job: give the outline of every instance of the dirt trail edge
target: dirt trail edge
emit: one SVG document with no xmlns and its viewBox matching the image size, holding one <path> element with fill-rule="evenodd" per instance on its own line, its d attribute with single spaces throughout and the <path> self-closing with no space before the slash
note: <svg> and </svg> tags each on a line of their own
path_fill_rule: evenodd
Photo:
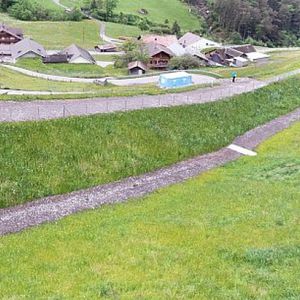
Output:
<svg viewBox="0 0 300 300">
<path fill-rule="evenodd" d="M 97 208 L 105 204 L 110 204 L 123 202 L 129 199 L 142 197 L 160 188 L 181 182 L 214 168 L 221 166 L 242 156 L 242 155 L 225 147 L 215 152 L 190 159 L 159 170 L 134 177 L 132 177 L 116 182 L 102 185 L 92 188 L 63 195 L 47 197 L 33 202 L 11 208 L 0 210 L 0 235 L 4 235 L 18 232 L 31 227 L 37 226 L 43 223 L 56 221 L 66 216 L 85 210 Z M 233 143 L 251 150 L 255 148 L 261 143 L 273 135 L 287 128 L 296 121 L 300 121 L 300 108 L 286 115 L 275 119 L 265 124 L 254 129 L 235 139 Z"/>
</svg>

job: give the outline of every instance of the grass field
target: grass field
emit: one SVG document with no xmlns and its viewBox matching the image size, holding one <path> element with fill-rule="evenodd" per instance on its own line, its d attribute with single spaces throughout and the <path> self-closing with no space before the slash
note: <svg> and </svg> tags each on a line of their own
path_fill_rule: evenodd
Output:
<svg viewBox="0 0 300 300">
<path fill-rule="evenodd" d="M 250 77 L 260 79 L 264 79 L 298 69 L 300 69 L 300 51 L 283 51 L 281 52 L 277 52 L 271 53 L 271 57 L 268 63 L 261 65 L 252 64 L 246 67 L 240 68 L 217 68 L 213 71 L 225 77 L 230 77 L 233 70 L 238 73 L 238 77 Z"/>
<path fill-rule="evenodd" d="M 58 49 L 62 49 L 74 43 L 82 47 L 89 49 L 94 49 L 94 47 L 102 42 L 99 36 L 100 30 L 100 26 L 98 22 L 90 20 L 84 20 L 80 22 L 50 22 L 46 21 L 42 22 L 28 22 L 16 20 L 3 13 L 0 13 L 0 20 L 11 26 L 16 26 L 22 28 L 26 36 L 33 38 L 44 46 L 47 50 Z M 122 25 L 123 24 L 107 23 L 106 30 L 107 28 L 107 34 L 116 37 L 126 34 L 128 36 L 138 36 L 141 32 L 137 27 Z"/>
<path fill-rule="evenodd" d="M 200 23 L 197 17 L 190 13 L 188 6 L 184 4 L 179 0 L 150 0 L 152 1 L 144 0 L 123 0 L 118 2 L 118 6 L 116 12 L 121 12 L 125 13 L 134 14 L 141 16 L 138 12 L 142 8 L 147 10 L 149 12 L 147 18 L 152 21 L 158 23 L 163 23 L 167 19 L 171 23 L 177 20 L 184 31 L 200 29 Z M 69 7 L 80 6 L 85 1 L 81 0 L 61 0 L 61 3 Z"/>
<path fill-rule="evenodd" d="M 117 76 L 123 76 L 128 75 L 127 69 L 122 69 L 114 68 L 114 66 L 110 66 L 103 68 L 97 65 L 81 64 L 43 64 L 41 59 L 25 58 L 27 59 L 22 59 L 17 62 L 16 66 L 19 67 L 41 73 L 53 75 L 72 77 L 98 78 L 102 77 Z"/>
<path fill-rule="evenodd" d="M 0 207 L 11 206 L 48 195 L 65 193 L 71 191 L 117 180 L 126 177 L 139 174 L 162 167 L 193 156 L 213 151 L 228 144 L 237 136 L 248 130 L 290 111 L 300 106 L 299 89 L 300 78 L 294 78 L 287 81 L 270 86 L 252 93 L 238 96 L 230 100 L 214 103 L 181 107 L 165 108 L 97 116 L 48 121 L 35 123 L 5 124 L 0 124 L 0 152 L 2 157 L 0 161 Z"/>
<path fill-rule="evenodd" d="M 300 122 L 290 129 L 279 134 L 260 146 L 257 158 L 245 158 L 182 184 L 163 189 L 141 200 L 120 205 L 108 206 L 92 211 L 75 215 L 53 224 L 47 225 L 18 234 L 0 238 L 0 299 L 72 299 L 76 298 L 103 299 L 226 299 L 234 300 L 247 299 L 300 299 L 300 253 L 299 201 L 300 161 Z"/>
</svg>

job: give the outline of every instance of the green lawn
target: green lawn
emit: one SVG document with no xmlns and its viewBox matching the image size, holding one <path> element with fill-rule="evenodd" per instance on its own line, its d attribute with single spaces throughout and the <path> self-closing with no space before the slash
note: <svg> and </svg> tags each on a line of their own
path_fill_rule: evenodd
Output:
<svg viewBox="0 0 300 300">
<path fill-rule="evenodd" d="M 147 110 L 79 118 L 73 118 L 41 122 L 32 122 L 16 124 L 0 124 L 0 152 L 2 156 L 0 163 L 0 207 L 8 207 L 48 195 L 59 194 L 113 181 L 133 175 L 144 173 L 179 161 L 191 157 L 216 150 L 223 146 L 230 144 L 235 137 L 278 116 L 286 113 L 300 106 L 299 90 L 300 78 L 294 78 L 284 82 L 278 83 L 252 93 L 238 96 L 230 100 L 202 105 L 196 105 L 180 107 L 151 109 Z"/>
<path fill-rule="evenodd" d="M 171 23 L 177 20 L 182 28 L 182 29 L 186 31 L 191 30 L 195 30 L 200 29 L 200 22 L 197 17 L 190 13 L 188 6 L 183 3 L 182 1 L 178 0 L 123 0 L 118 2 L 118 6 L 116 12 L 121 12 L 125 13 L 134 14 L 141 16 L 138 12 L 142 8 L 147 10 L 148 12 L 147 18 L 152 21 L 158 23 L 163 23 L 167 19 Z M 61 3 L 69 7 L 80 6 L 85 0 L 61 0 Z M 124 31 L 123 35 L 127 35 Z"/>
<path fill-rule="evenodd" d="M 290 129 L 277 135 L 259 147 L 257 157 L 245 158 L 205 174 L 187 182 L 163 189 L 143 199 L 119 205 L 107 206 L 96 210 L 75 215 L 53 224 L 46 225 L 18 234 L 0 238 L 0 247 L 0 297 L 5 299 L 221 299 L 239 300 L 244 299 L 299 299 L 300 295 L 300 229 L 299 225 L 300 195 L 299 185 L 300 177 L 300 122 Z"/>
<path fill-rule="evenodd" d="M 6 14 L 0 13 L 0 20 L 11 26 L 16 26 L 22 28 L 26 36 L 33 38 L 44 46 L 47 50 L 58 49 L 62 49 L 74 43 L 82 47 L 93 50 L 96 45 L 104 43 L 100 39 L 99 32 L 100 34 L 100 26 L 99 22 L 91 20 L 84 20 L 80 22 L 51 22 L 47 21 L 39 22 L 32 22 L 22 21 L 11 18 Z M 138 36 L 141 34 L 141 30 L 137 27 L 120 24 L 110 23 L 106 23 L 106 33 L 113 37 L 124 36 Z"/>
<path fill-rule="evenodd" d="M 271 56 L 269 61 L 267 64 L 259 65 L 252 64 L 246 67 L 242 68 L 215 68 L 213 71 L 225 77 L 230 77 L 232 71 L 236 71 L 238 73 L 238 77 L 250 77 L 260 79 L 265 79 L 291 71 L 298 69 L 300 69 L 300 51 L 286 51 L 282 52 L 275 52 L 270 54 Z"/>
<path fill-rule="evenodd" d="M 97 65 L 81 64 L 43 64 L 41 59 L 24 58 L 18 61 L 16 66 L 37 72 L 46 74 L 62 76 L 73 77 L 98 78 L 102 77 L 119 76 L 128 75 L 127 69 L 122 69 L 114 68 L 114 66 L 110 66 L 103 68 Z"/>
<path fill-rule="evenodd" d="M 65 92 L 83 92 L 88 93 L 95 92 L 99 92 L 112 87 L 106 87 L 98 86 L 94 84 L 78 83 L 73 83 L 52 81 L 33 77 L 22 74 L 8 69 L 0 66 L 0 88 L 15 89 L 19 89 L 37 91 L 42 91 Z"/>
</svg>

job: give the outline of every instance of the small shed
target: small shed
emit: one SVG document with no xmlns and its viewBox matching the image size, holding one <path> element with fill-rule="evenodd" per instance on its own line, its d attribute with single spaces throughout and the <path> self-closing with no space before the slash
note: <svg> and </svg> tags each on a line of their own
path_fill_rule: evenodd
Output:
<svg viewBox="0 0 300 300">
<path fill-rule="evenodd" d="M 101 52 L 116 52 L 117 50 L 117 46 L 113 44 L 106 44 L 104 45 L 97 45 L 95 48 L 96 51 Z"/>
<path fill-rule="evenodd" d="M 193 84 L 192 79 L 192 75 L 189 74 L 185 72 L 174 72 L 176 73 L 161 74 L 159 80 L 159 84 L 161 88 L 178 88 L 188 86 Z"/>
<path fill-rule="evenodd" d="M 135 61 L 128 64 L 128 71 L 130 75 L 141 75 L 146 73 L 147 67 L 143 62 L 139 61 Z"/>
</svg>

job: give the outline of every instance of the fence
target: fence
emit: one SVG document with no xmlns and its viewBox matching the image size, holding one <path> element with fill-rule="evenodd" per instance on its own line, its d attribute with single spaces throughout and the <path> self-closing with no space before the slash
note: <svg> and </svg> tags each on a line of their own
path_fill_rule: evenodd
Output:
<svg viewBox="0 0 300 300">
<path fill-rule="evenodd" d="M 83 116 L 104 113 L 109 113 L 121 111 L 127 111 L 158 107 L 166 107 L 204 103 L 211 102 L 255 90 L 266 85 L 262 82 L 248 80 L 235 84 L 229 84 L 229 82 L 213 88 L 205 88 L 195 91 L 180 94 L 169 94 L 150 96 L 139 96 L 127 98 L 126 97 L 82 100 L 69 100 L 21 102 L 0 102 L 0 122 L 7 122 L 48 119 L 63 118 L 73 116 Z"/>
</svg>

